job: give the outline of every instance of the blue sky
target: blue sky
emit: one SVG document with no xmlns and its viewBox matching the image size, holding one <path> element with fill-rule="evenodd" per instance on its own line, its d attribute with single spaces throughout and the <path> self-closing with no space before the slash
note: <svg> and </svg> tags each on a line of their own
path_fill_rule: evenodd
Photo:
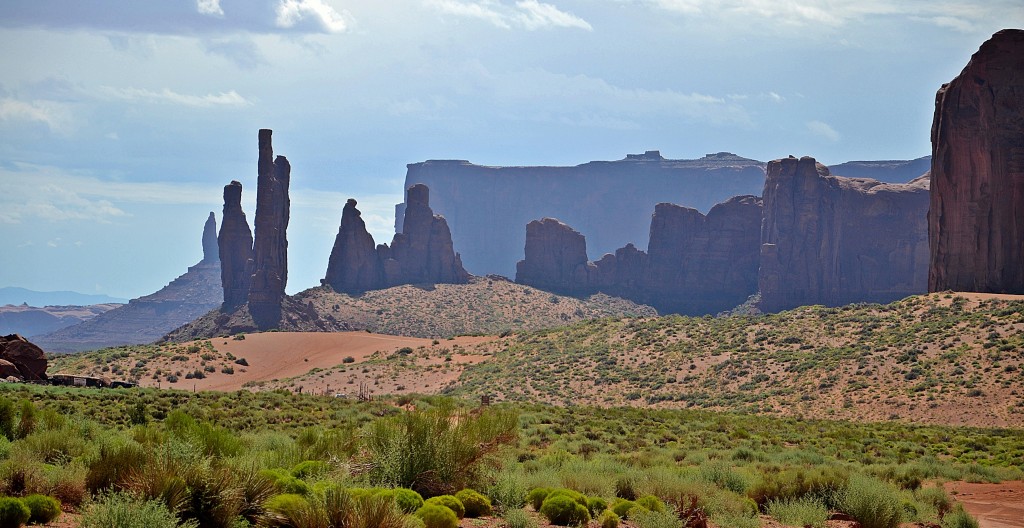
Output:
<svg viewBox="0 0 1024 528">
<path fill-rule="evenodd" d="M 391 241 L 394 203 L 400 201 L 406 163 L 450 157 L 495 165 L 570 165 L 655 149 L 672 158 L 692 158 L 723 150 L 766 161 L 788 155 L 811 155 L 828 164 L 857 159 L 907 159 L 926 155 L 935 90 L 958 74 L 980 44 L 999 28 L 1024 26 L 1024 9 L 1018 0 L 935 1 L 827 0 L 197 0 L 135 1 L 8 0 L 0 4 L 0 210 L 0 285 L 134 297 L 155 291 L 201 258 L 200 233 L 208 211 L 220 212 L 222 186 L 234 178 L 242 182 L 250 223 L 254 210 L 257 128 L 273 128 L 276 153 L 288 156 L 293 168 L 289 292 L 314 286 L 323 275 L 345 198 L 355 197 L 377 242 Z"/>
</svg>

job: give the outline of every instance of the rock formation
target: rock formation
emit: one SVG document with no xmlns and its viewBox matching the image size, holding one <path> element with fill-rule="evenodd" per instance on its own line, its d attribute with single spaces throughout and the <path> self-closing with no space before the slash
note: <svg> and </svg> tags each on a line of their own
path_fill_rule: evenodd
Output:
<svg viewBox="0 0 1024 528">
<path fill-rule="evenodd" d="M 242 185 L 237 181 L 233 181 L 224 187 L 224 203 L 221 229 L 217 240 L 221 266 L 221 279 L 223 291 L 224 308 L 230 310 L 247 302 L 253 269 L 253 238 L 241 204 Z"/>
<path fill-rule="evenodd" d="M 0 377 L 14 376 L 20 379 L 32 381 L 46 380 L 47 359 L 42 349 L 19 335 L 13 334 L 0 337 Z"/>
<path fill-rule="evenodd" d="M 831 174 L 849 177 L 868 178 L 891 183 L 906 183 L 929 172 L 931 165 L 931 156 L 926 156 L 911 160 L 856 161 L 846 162 L 828 167 Z"/>
<path fill-rule="evenodd" d="M 274 160 L 271 137 L 273 131 L 262 128 L 259 132 L 259 148 L 257 194 L 257 205 L 254 222 L 253 271 L 248 297 L 249 310 L 257 326 L 264 330 L 274 328 L 280 320 L 281 306 L 287 281 L 287 241 L 286 234 L 289 218 L 290 201 L 288 195 L 290 175 L 290 165 L 285 157 L 279 156 Z"/>
<path fill-rule="evenodd" d="M 218 238 L 215 214 L 211 211 L 205 224 L 202 238 L 203 254 L 202 262 L 212 262 L 219 261 L 219 255 Z"/>
<path fill-rule="evenodd" d="M 83 322 L 32 338 L 35 343 L 51 352 L 74 352 L 130 344 L 144 344 L 154 342 L 172 330 L 197 318 L 221 305 L 223 298 L 221 262 L 205 258 L 157 292 L 131 300 L 125 305 L 121 305 L 103 312 Z M 232 228 L 230 223 L 225 220 L 222 224 L 221 237 L 222 242 L 226 230 L 230 233 Z M 209 229 L 204 229 L 205 240 Z M 241 192 L 238 185 L 236 197 Z"/>
<path fill-rule="evenodd" d="M 122 306 L 122 304 L 94 304 L 82 306 L 56 306 L 34 307 L 26 305 L 10 305 L 0 306 L 0 335 L 16 333 L 31 338 L 38 335 L 45 334 L 89 320 L 105 312 Z"/>
<path fill-rule="evenodd" d="M 926 291 L 928 245 L 927 239 L 928 179 L 923 177 L 906 184 L 886 184 L 875 180 L 830 176 L 828 169 L 810 157 L 789 158 L 769 162 L 764 193 L 764 215 L 761 231 L 760 267 L 758 281 L 763 311 L 776 311 L 809 304 L 841 305 L 853 302 L 886 302 Z"/>
<path fill-rule="evenodd" d="M 694 209 L 666 203 L 658 204 L 650 224 L 649 250 L 646 254 L 630 243 L 595 262 L 587 262 L 586 242 L 584 236 L 558 220 L 547 218 L 527 224 L 525 259 L 517 264 L 516 282 L 555 292 L 577 295 L 586 295 L 600 291 L 653 306 L 663 313 L 703 314 L 720 312 L 740 304 L 756 291 L 761 211 L 761 199 L 751 196 L 740 196 L 713 207 L 707 216 Z"/>
<path fill-rule="evenodd" d="M 404 284 L 435 284 L 439 283 L 460 284 L 468 282 L 469 275 L 463 267 L 459 254 L 455 253 L 449 228 L 444 217 L 434 214 L 429 205 L 429 189 L 424 185 L 414 185 L 407 190 L 407 205 L 402 231 L 395 235 L 390 246 L 383 244 L 373 247 L 373 238 L 366 230 L 355 200 L 350 199 L 343 210 L 342 219 L 328 265 L 326 277 L 321 281 L 339 292 L 356 293 Z"/>
<path fill-rule="evenodd" d="M 1024 30 L 1001 30 L 982 45 L 958 77 L 940 88 L 937 94 L 932 130 L 931 205 L 929 215 L 930 262 L 928 291 L 948 290 L 1024 294 L 1024 111 Z"/>
<path fill-rule="evenodd" d="M 657 203 L 672 202 L 707 211 L 715 204 L 737 195 L 760 194 L 764 181 L 764 163 L 725 153 L 710 154 L 698 160 L 676 160 L 663 158 L 657 150 L 615 161 L 596 161 L 570 167 L 504 167 L 482 166 L 459 160 L 433 160 L 408 165 L 405 188 L 421 182 L 430 188 L 433 211 L 447 218 L 455 245 L 459 249 L 467 269 L 476 275 L 495 274 L 510 276 L 515 272 L 513 263 L 522 258 L 525 241 L 523 226 L 534 220 L 547 217 L 556 218 L 572 226 L 585 236 L 591 251 L 596 255 L 612 252 L 630 242 L 646 247 L 651 213 Z M 396 231 L 402 231 L 404 203 L 397 207 Z"/>
<path fill-rule="evenodd" d="M 357 201 L 349 198 L 343 210 L 340 227 L 329 260 L 328 267 L 324 283 L 329 284 L 335 291 L 353 294 L 379 288 L 383 282 L 381 267 L 373 238 L 368 232 L 360 212 L 356 207 Z"/>
</svg>

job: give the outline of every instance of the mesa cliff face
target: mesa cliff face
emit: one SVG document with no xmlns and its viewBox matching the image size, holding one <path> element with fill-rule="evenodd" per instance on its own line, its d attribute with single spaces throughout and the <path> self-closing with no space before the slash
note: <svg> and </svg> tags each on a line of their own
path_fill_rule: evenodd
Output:
<svg viewBox="0 0 1024 528">
<path fill-rule="evenodd" d="M 834 306 L 856 302 L 887 302 L 926 291 L 928 243 L 927 235 L 928 179 L 923 177 L 906 184 L 888 184 L 868 179 L 830 176 L 828 169 L 810 157 L 789 158 L 769 162 L 764 193 L 764 215 L 762 226 L 759 276 L 760 306 L 764 311 L 777 311 L 802 305 L 819 304 Z"/>
<path fill-rule="evenodd" d="M 433 210 L 447 219 L 455 246 L 459 249 L 467 269 L 472 273 L 512 275 L 515 262 L 522 258 L 525 241 L 523 226 L 534 220 L 547 217 L 556 218 L 572 226 L 585 236 L 591 250 L 597 255 L 612 252 L 630 242 L 643 247 L 647 242 L 650 215 L 656 204 L 664 202 L 680 203 L 703 211 L 733 196 L 759 194 L 764 184 L 764 163 L 725 153 L 712 154 L 696 160 L 666 160 L 656 150 L 617 161 L 597 161 L 570 167 L 500 167 L 482 166 L 459 160 L 434 160 L 407 165 L 406 188 L 420 182 L 431 189 Z M 405 204 L 399 204 L 396 217 L 396 232 L 401 229 Z"/>
<path fill-rule="evenodd" d="M 653 306 L 661 313 L 701 314 L 714 313 L 734 307 L 756 292 L 761 200 L 752 196 L 740 196 L 714 206 L 706 216 L 694 209 L 666 203 L 658 204 L 651 218 L 649 252 L 642 252 L 631 243 L 594 262 L 588 262 L 585 237 L 564 223 L 550 218 L 532 222 L 527 227 L 524 259 L 517 264 L 516 282 L 555 292 L 576 295 L 588 295 L 599 291 Z"/>
<path fill-rule="evenodd" d="M 355 200 L 349 198 L 343 210 L 341 224 L 331 254 L 326 275 L 322 283 L 331 286 L 336 292 L 357 293 L 405 284 L 465 284 L 470 277 L 463 267 L 459 254 L 455 253 L 449 228 L 443 216 L 434 215 L 429 203 L 429 189 L 424 185 L 414 185 L 407 190 L 406 207 L 402 230 L 394 236 L 391 245 L 383 244 L 374 247 L 374 240 L 367 231 Z"/>
<path fill-rule="evenodd" d="M 71 352 L 130 344 L 144 344 L 154 342 L 168 332 L 199 317 L 221 305 L 223 299 L 221 283 L 221 263 L 217 260 L 208 258 L 208 234 L 211 228 L 216 232 L 216 225 L 211 226 L 208 220 L 204 229 L 204 258 L 166 286 L 155 293 L 130 300 L 128 304 L 113 308 L 83 322 L 32 338 L 37 345 L 50 352 Z"/>
<path fill-rule="evenodd" d="M 1024 112 L 1024 30 L 1001 30 L 981 46 L 959 76 L 938 90 L 932 129 L 932 190 L 929 216 L 930 264 L 928 283 L 929 292 L 946 290 L 1024 294 Z"/>
<path fill-rule="evenodd" d="M 248 300 L 249 310 L 257 326 L 262 330 L 275 328 L 281 317 L 281 305 L 287 281 L 287 244 L 286 232 L 289 220 L 290 203 L 288 192 L 290 177 L 290 165 L 285 157 L 279 156 L 274 160 L 271 138 L 272 130 L 262 128 L 259 132 L 259 147 L 257 193 L 257 205 L 254 223 L 253 256 L 253 273 L 249 287 Z"/>
</svg>

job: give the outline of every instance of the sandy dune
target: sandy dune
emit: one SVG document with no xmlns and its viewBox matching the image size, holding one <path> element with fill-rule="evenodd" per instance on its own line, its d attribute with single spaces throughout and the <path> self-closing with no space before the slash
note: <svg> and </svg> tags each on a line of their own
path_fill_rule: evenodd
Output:
<svg viewBox="0 0 1024 528">
<path fill-rule="evenodd" d="M 304 374 L 315 368 L 326 369 L 341 364 L 344 358 L 351 356 L 357 362 L 361 362 L 377 351 L 390 353 L 403 347 L 431 346 L 431 339 L 405 337 L 355 332 L 322 333 L 312 332 L 272 332 L 247 335 L 244 340 L 218 338 L 210 340 L 218 352 L 246 359 L 248 367 L 236 367 L 233 375 L 212 375 L 202 379 L 188 380 L 178 384 L 178 388 L 225 391 L 238 390 L 247 382 L 287 378 Z M 479 338 L 458 338 L 454 343 L 467 340 L 479 341 Z"/>
</svg>

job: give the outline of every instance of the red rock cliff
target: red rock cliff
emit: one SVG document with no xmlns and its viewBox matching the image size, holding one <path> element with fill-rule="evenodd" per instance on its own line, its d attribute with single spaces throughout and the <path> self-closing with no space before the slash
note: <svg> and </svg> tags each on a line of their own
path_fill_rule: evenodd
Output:
<svg viewBox="0 0 1024 528">
<path fill-rule="evenodd" d="M 937 92 L 932 131 L 931 201 L 929 215 L 930 264 L 928 282 L 929 291 L 948 290 L 1024 294 L 1024 30 L 1001 30 L 982 45 L 961 73 Z"/>
</svg>

